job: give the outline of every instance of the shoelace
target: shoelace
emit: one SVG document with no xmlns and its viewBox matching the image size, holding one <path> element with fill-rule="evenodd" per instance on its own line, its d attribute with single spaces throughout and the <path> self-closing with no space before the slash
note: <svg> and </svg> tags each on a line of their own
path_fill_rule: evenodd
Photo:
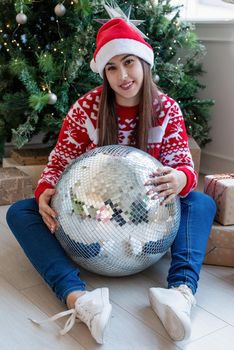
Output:
<svg viewBox="0 0 234 350">
<path fill-rule="evenodd" d="M 188 302 L 190 306 L 195 306 L 196 302 L 194 297 L 186 285 L 180 285 L 180 286 L 176 288 L 181 292 Z"/>
<path fill-rule="evenodd" d="M 29 320 L 35 324 L 40 325 L 49 322 L 55 321 L 60 318 L 70 315 L 65 324 L 63 329 L 58 332 L 62 335 L 64 335 L 70 331 L 70 330 L 74 325 L 78 318 L 78 322 L 83 322 L 88 325 L 89 328 L 92 319 L 96 314 L 100 313 L 102 309 L 102 305 L 98 304 L 94 304 L 93 301 L 89 301 L 83 306 L 80 305 L 80 309 L 82 310 L 82 314 L 79 315 L 79 314 L 76 309 L 76 308 L 69 309 L 69 310 L 58 313 L 53 316 L 41 321 L 39 321 L 29 318 Z"/>
<path fill-rule="evenodd" d="M 53 316 L 41 321 L 39 321 L 29 318 L 33 323 L 39 325 L 49 322 L 55 321 L 60 318 L 64 317 L 68 315 L 71 315 L 66 322 L 63 329 L 58 332 L 62 335 L 64 335 L 74 326 L 77 316 L 77 312 L 75 308 L 74 308 L 72 309 L 58 313 Z"/>
</svg>

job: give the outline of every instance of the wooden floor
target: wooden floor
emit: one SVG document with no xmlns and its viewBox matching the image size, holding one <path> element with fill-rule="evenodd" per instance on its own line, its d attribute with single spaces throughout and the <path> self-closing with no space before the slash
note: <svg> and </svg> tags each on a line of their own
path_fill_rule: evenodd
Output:
<svg viewBox="0 0 234 350">
<path fill-rule="evenodd" d="M 193 331 L 190 341 L 174 343 L 169 339 L 160 322 L 149 306 L 148 297 L 148 288 L 154 286 L 166 286 L 166 277 L 170 259 L 169 255 L 164 256 L 159 262 L 144 272 L 133 276 L 121 278 L 105 278 L 83 271 L 82 276 L 88 283 L 88 289 L 104 286 L 109 287 L 111 300 L 113 307 L 113 315 L 111 320 L 109 336 L 105 345 L 99 346 L 92 339 L 85 325 L 78 322 L 66 336 L 59 336 L 58 331 L 65 321 L 61 320 L 57 323 L 49 323 L 39 327 L 31 323 L 28 317 L 40 320 L 52 315 L 65 309 L 64 305 L 55 297 L 27 259 L 23 252 L 8 228 L 5 219 L 7 207 L 3 205 L 0 209 L 0 350 L 69 350 L 91 349 L 126 350 L 170 350 L 175 349 L 198 350 L 234 350 L 234 268 L 217 267 L 205 265 L 202 268 L 199 289 L 196 295 L 198 305 L 193 309 L 192 316 Z"/>
</svg>

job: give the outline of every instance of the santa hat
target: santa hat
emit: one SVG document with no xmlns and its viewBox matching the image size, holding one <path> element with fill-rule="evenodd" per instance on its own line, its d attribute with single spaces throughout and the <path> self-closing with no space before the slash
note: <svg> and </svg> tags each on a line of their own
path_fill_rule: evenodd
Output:
<svg viewBox="0 0 234 350">
<path fill-rule="evenodd" d="M 105 66 L 111 58 L 117 55 L 126 54 L 131 54 L 137 56 L 141 58 L 145 61 L 150 64 L 152 69 L 154 62 L 154 55 L 152 47 L 147 43 L 139 32 L 125 20 L 121 18 L 114 18 L 105 23 L 99 30 L 97 35 L 96 42 L 96 49 L 93 56 L 90 66 L 93 72 L 99 73 L 102 78 L 103 76 L 103 71 Z"/>
</svg>

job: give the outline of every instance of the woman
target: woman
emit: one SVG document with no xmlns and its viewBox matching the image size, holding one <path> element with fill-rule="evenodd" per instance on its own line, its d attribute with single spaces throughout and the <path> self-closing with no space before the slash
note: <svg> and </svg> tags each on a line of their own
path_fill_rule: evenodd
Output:
<svg viewBox="0 0 234 350">
<path fill-rule="evenodd" d="M 55 192 L 55 186 L 61 174 L 70 162 L 89 149 L 108 144 L 121 144 L 134 146 L 147 152 L 159 160 L 164 166 L 151 176 L 145 185 L 149 187 L 149 195 L 164 197 L 163 204 L 169 203 L 176 195 L 180 196 L 182 213 L 179 230 L 171 249 L 172 260 L 168 275 L 168 288 L 151 288 L 149 292 L 150 304 L 173 340 L 183 340 L 188 338 L 191 332 L 190 311 L 195 302 L 194 295 L 196 291 L 199 274 L 216 208 L 212 199 L 204 194 L 191 192 L 196 186 L 197 180 L 188 146 L 187 136 L 183 119 L 179 106 L 174 100 L 159 91 L 152 80 L 151 71 L 154 61 L 153 49 L 142 37 L 137 30 L 123 19 L 116 18 L 110 20 L 101 27 L 97 36 L 97 46 L 91 65 L 92 70 L 103 76 L 103 85 L 89 92 L 75 103 L 67 114 L 60 132 L 56 146 L 50 155 L 48 164 L 41 176 L 35 192 L 35 199 L 21 201 L 13 205 L 7 213 L 7 221 L 13 233 L 34 266 L 55 293 L 59 299 L 65 302 L 70 310 L 58 315 L 54 319 L 66 314 L 72 314 L 61 334 L 65 334 L 73 325 L 76 317 L 87 324 L 93 336 L 98 343 L 103 343 L 107 325 L 111 316 L 111 307 L 107 288 L 99 288 L 91 292 L 85 291 L 85 283 L 80 278 L 79 270 L 67 256 L 53 234 L 57 227 L 56 214 L 50 206 L 51 199 Z"/>
</svg>

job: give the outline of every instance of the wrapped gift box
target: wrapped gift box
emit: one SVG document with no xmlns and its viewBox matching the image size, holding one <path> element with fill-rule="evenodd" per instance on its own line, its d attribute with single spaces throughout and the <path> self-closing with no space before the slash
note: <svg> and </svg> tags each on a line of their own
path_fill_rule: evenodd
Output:
<svg viewBox="0 0 234 350">
<path fill-rule="evenodd" d="M 15 167 L 20 170 L 27 174 L 31 177 L 33 190 L 36 188 L 37 184 L 41 174 L 46 166 L 45 164 L 43 165 L 22 165 L 12 158 L 3 158 L 3 164 L 2 164 L 4 168 L 13 167 Z"/>
<path fill-rule="evenodd" d="M 234 225 L 234 174 L 217 174 L 215 175 L 209 175 L 205 176 L 204 192 L 213 197 L 217 205 L 217 212 L 215 220 L 224 225 Z"/>
<path fill-rule="evenodd" d="M 8 168 L 0 168 L 0 205 L 7 205 L 15 202 L 19 200 L 32 197 L 32 182 L 30 176 L 29 176 L 15 167 L 10 167 Z"/>
<path fill-rule="evenodd" d="M 215 222 L 214 221 L 208 242 L 204 263 L 212 265 L 229 266 L 234 267 L 234 225 L 228 226 L 223 226 Z"/>
<path fill-rule="evenodd" d="M 12 149 L 10 157 L 14 160 L 21 165 L 42 165 L 47 164 L 48 160 L 48 157 L 52 149 L 51 147 L 45 147 L 43 148 L 37 148 L 17 149 Z"/>
</svg>

